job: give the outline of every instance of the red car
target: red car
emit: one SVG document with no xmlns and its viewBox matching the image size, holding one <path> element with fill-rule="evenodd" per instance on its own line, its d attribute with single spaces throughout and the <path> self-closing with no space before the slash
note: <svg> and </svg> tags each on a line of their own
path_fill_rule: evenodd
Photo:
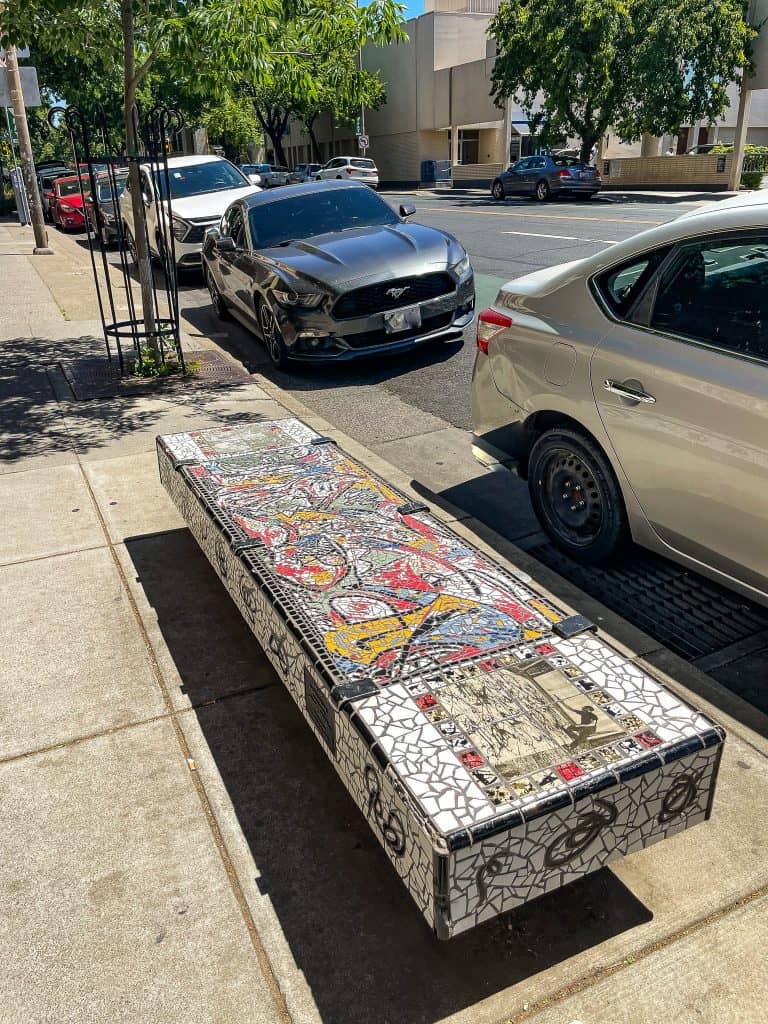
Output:
<svg viewBox="0 0 768 1024">
<path fill-rule="evenodd" d="M 80 178 L 76 175 L 58 178 L 53 185 L 53 192 L 49 195 L 49 200 L 52 222 L 61 228 L 80 229 L 85 227 L 85 218 L 80 187 Z M 83 190 L 87 197 L 89 190 L 89 185 L 84 180 Z"/>
</svg>

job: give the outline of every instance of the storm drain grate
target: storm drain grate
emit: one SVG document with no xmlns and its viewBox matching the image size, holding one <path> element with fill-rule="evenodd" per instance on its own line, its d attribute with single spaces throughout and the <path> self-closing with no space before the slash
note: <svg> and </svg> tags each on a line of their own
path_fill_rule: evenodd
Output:
<svg viewBox="0 0 768 1024">
<path fill-rule="evenodd" d="M 529 549 L 529 554 L 617 613 L 687 661 L 692 661 L 720 650 L 768 628 L 768 611 L 696 574 L 645 551 L 641 553 L 629 552 L 618 566 L 607 568 L 579 565 L 551 545 L 543 544 Z"/>
<path fill-rule="evenodd" d="M 60 362 L 61 369 L 76 399 L 83 400 L 141 395 L 165 391 L 169 389 L 251 384 L 251 377 L 242 367 L 233 363 L 216 351 L 204 350 L 200 351 L 185 352 L 185 361 L 190 372 L 188 376 L 175 375 L 158 380 L 127 377 L 121 378 L 116 360 L 110 363 L 105 357 L 88 357 Z"/>
</svg>

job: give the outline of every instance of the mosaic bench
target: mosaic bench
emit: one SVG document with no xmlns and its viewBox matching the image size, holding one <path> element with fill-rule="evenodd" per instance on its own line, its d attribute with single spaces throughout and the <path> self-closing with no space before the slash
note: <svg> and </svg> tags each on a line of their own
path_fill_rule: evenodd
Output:
<svg viewBox="0 0 768 1024">
<path fill-rule="evenodd" d="M 162 482 L 312 729 L 421 911 L 438 936 L 444 939 L 706 819 L 710 815 L 724 731 L 687 706 L 601 639 L 587 619 L 563 615 L 524 574 L 498 564 L 296 418 L 158 437 L 158 459 Z"/>
</svg>

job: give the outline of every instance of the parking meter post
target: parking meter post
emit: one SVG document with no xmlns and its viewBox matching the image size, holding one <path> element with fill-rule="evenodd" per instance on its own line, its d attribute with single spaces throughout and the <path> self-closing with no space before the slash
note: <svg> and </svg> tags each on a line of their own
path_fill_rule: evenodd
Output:
<svg viewBox="0 0 768 1024">
<path fill-rule="evenodd" d="M 29 201 L 31 222 L 34 234 L 35 246 L 33 253 L 37 255 L 53 254 L 49 247 L 36 175 L 23 94 L 15 46 L 10 46 L 6 53 L 6 64 L 11 101 L 19 147 L 22 173 L 25 187 Z"/>
</svg>

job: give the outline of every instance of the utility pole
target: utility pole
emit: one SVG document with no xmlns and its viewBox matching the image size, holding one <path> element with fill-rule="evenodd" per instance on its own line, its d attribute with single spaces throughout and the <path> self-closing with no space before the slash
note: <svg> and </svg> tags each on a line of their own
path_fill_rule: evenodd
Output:
<svg viewBox="0 0 768 1024">
<path fill-rule="evenodd" d="M 15 46 L 10 46 L 6 52 L 6 64 L 10 94 L 18 139 L 23 179 L 30 202 L 31 218 L 35 241 L 34 255 L 53 254 L 49 247 L 35 170 L 25 106 Z"/>
</svg>

